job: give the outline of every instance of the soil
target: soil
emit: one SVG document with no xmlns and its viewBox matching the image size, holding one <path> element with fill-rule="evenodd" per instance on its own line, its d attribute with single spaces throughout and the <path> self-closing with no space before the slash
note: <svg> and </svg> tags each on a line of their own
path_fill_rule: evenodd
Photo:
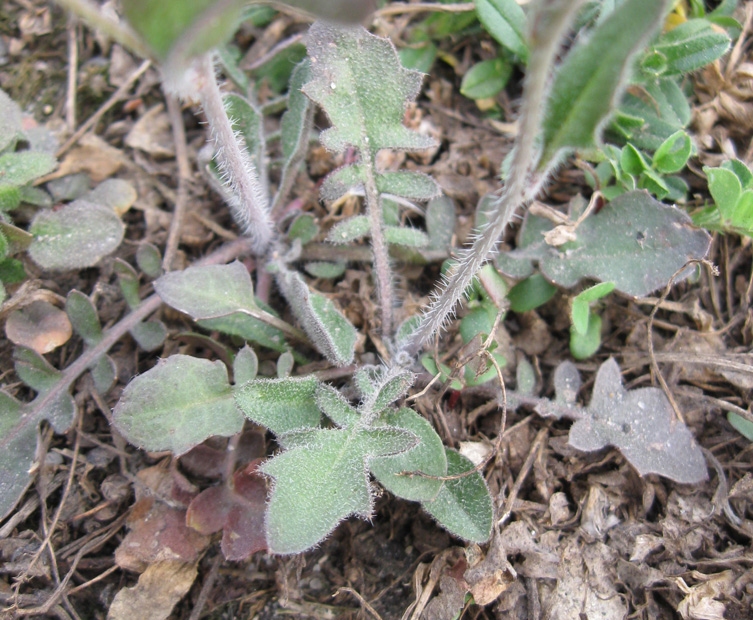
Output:
<svg viewBox="0 0 753 620">
<path fill-rule="evenodd" d="M 209 440 L 204 451 L 182 459 L 136 450 L 110 429 L 110 412 L 128 381 L 174 352 L 227 361 L 227 348 L 239 344 L 216 332 L 209 339 L 186 317 L 164 306 L 155 315 L 169 328 L 165 344 L 147 353 L 126 334 L 109 351 L 117 366 L 116 386 L 101 395 L 86 375 L 73 385 L 80 416 L 65 435 L 41 427 L 34 483 L 0 527 L 0 617 L 215 620 L 280 618 L 418 620 L 484 619 L 753 619 L 753 445 L 728 423 L 727 411 L 750 411 L 753 370 L 753 269 L 750 238 L 715 235 L 708 260 L 719 269 L 674 286 L 666 298 L 639 300 L 612 294 L 602 303 L 603 344 L 595 356 L 576 365 L 585 379 L 578 401 L 588 403 L 597 368 L 611 356 L 619 362 L 626 389 L 658 385 L 646 344 L 651 311 L 659 304 L 651 332 L 659 367 L 709 465 L 709 481 L 687 486 L 656 475 L 641 477 L 616 449 L 580 453 L 566 443 L 571 421 L 541 418 L 526 406 L 508 413 L 499 449 L 483 471 L 494 499 L 498 525 L 490 544 L 466 544 L 443 531 L 416 505 L 382 494 L 370 522 L 350 518 L 316 549 L 297 557 L 274 557 L 259 551 L 241 562 L 224 559 L 220 533 L 205 536 L 185 526 L 186 507 L 198 493 L 218 483 L 217 456 L 225 450 L 225 440 Z M 172 268 L 181 269 L 238 237 L 226 208 L 197 169 L 198 152 L 207 142 L 199 111 L 187 104 L 179 112 L 185 127 L 191 175 L 179 189 L 181 148 L 175 144 L 157 70 L 74 21 L 67 23 L 63 10 L 42 0 L 10 0 L 0 5 L 0 87 L 21 105 L 29 120 L 55 131 L 61 144 L 93 115 L 105 110 L 89 131 L 59 157 L 65 167 L 95 184 L 112 176 L 130 181 L 138 197 L 122 218 L 128 227 L 123 245 L 96 267 L 74 272 L 45 273 L 24 257 L 31 288 L 9 287 L 9 297 L 23 305 L 40 298 L 58 305 L 73 288 L 93 297 L 105 328 L 114 325 L 129 311 L 118 289 L 115 259 L 134 265 L 138 247 L 148 242 L 164 252 L 171 229 L 182 231 Z M 405 122 L 437 136 L 441 147 L 424 157 L 397 154 L 382 163 L 430 173 L 454 201 L 458 215 L 454 241 L 458 248 L 469 238 L 478 198 L 499 188 L 498 171 L 512 144 L 522 74 L 516 72 L 496 101 L 476 103 L 460 95 L 460 80 L 475 62 L 496 55 L 494 42 L 479 30 L 439 40 L 440 54 Z M 736 50 L 690 78 L 694 110 L 691 131 L 699 151 L 683 174 L 691 189 L 688 211 L 710 200 L 701 168 L 734 157 L 753 164 L 753 97 L 749 27 L 752 5 L 739 9 L 746 28 Z M 567 291 L 533 312 L 509 315 L 502 326 L 511 362 L 504 378 L 514 383 L 514 360 L 524 357 L 533 363 L 541 396 L 553 396 L 553 369 L 570 358 Z M 417 410 L 439 424 L 446 444 L 488 452 L 499 433 L 503 415 L 494 390 L 479 388 L 445 392 L 434 386 L 416 404 Z M 368 334 L 359 344 L 360 361 L 374 363 L 382 354 L 370 266 L 356 248 L 343 278 L 334 282 L 310 280 Z M 314 214 L 323 230 L 361 207 L 354 197 L 332 210 L 317 200 L 318 182 L 343 161 L 315 145 L 296 184 L 293 209 Z M 264 30 L 245 26 L 234 40 L 238 49 L 254 61 L 306 27 L 302 19 L 278 14 Z M 407 317 L 425 304 L 440 265 L 397 262 L 402 310 Z M 583 170 L 569 160 L 539 198 L 542 203 L 561 209 L 577 194 L 591 196 Z M 15 374 L 10 339 L 0 339 L 0 372 L 3 388 L 23 401 L 34 397 Z M 422 13 L 379 15 L 372 26 L 401 46 Z M 56 368 L 68 367 L 84 350 L 76 335 L 45 357 Z M 250 428 L 246 462 L 273 451 L 275 442 Z M 457 323 L 443 335 L 439 352 L 458 353 Z M 261 79 L 256 93 L 263 104 L 277 97 L 270 83 Z M 261 370 L 273 368 L 278 355 L 260 350 Z M 738 361 L 736 374 L 721 368 L 719 359 Z M 150 279 L 141 277 L 140 297 L 152 294 Z M 331 245 L 306 250 L 335 258 Z M 272 289 L 268 301 L 284 314 L 283 304 Z M 131 83 L 110 107 L 108 99 L 130 79 Z M 270 115 L 267 130 L 279 129 L 279 114 Z M 173 214 L 185 190 L 185 211 Z M 242 256 L 255 278 L 256 261 Z M 421 374 L 415 393 L 432 378 Z M 324 363 L 307 369 L 331 371 Z M 503 242 L 514 246 L 514 230 Z"/>
</svg>

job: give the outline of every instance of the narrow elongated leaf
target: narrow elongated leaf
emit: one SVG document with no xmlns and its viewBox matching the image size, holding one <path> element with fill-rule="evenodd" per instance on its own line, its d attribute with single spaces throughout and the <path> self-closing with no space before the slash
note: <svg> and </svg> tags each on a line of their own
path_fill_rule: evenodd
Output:
<svg viewBox="0 0 753 620">
<path fill-rule="evenodd" d="M 24 420 L 28 415 L 21 403 L 4 392 L 0 390 L 0 437 L 3 449 L 0 453 L 0 519 L 4 519 L 12 510 L 32 481 L 31 469 L 34 461 L 37 441 L 37 425 Z"/>
<path fill-rule="evenodd" d="M 277 279 L 278 285 L 296 317 L 300 322 L 304 330 L 319 351 L 330 361 L 339 365 L 349 364 L 353 359 L 357 334 L 352 324 L 343 316 L 330 299 L 318 293 L 311 291 L 298 273 L 280 267 Z"/>
<path fill-rule="evenodd" d="M 260 379 L 249 382 L 235 390 L 235 401 L 238 407 L 248 419 L 269 429 L 277 435 L 300 429 L 318 427 L 321 417 L 315 398 L 318 382 L 312 377 L 304 378 Z"/>
<path fill-rule="evenodd" d="M 222 363 L 176 354 L 162 361 L 155 367 L 131 381 L 125 389 L 113 412 L 113 422 L 120 433 L 131 443 L 147 450 L 156 451 L 169 450 L 179 456 L 213 435 L 228 436 L 234 435 L 243 428 L 244 419 L 233 398 L 233 391 L 228 381 L 226 368 Z"/>
<path fill-rule="evenodd" d="M 251 279 L 248 271 L 242 263 L 236 261 L 227 265 L 214 265 L 189 268 L 181 271 L 167 273 L 154 282 L 154 286 L 157 293 L 164 302 L 196 319 L 205 319 L 227 315 L 250 308 L 256 308 Z"/>
<path fill-rule="evenodd" d="M 415 377 L 411 372 L 399 369 L 386 371 L 373 382 L 374 390 L 371 396 L 365 399 L 361 409 L 364 412 L 370 414 L 378 414 L 404 395 L 412 385 Z"/>
<path fill-rule="evenodd" d="M 598 25 L 588 39 L 576 45 L 563 62 L 552 86 L 548 107 L 543 126 L 543 150 L 539 168 L 546 168 L 562 150 L 592 147 L 596 142 L 596 132 L 609 115 L 614 101 L 620 90 L 633 56 L 641 47 L 648 37 L 660 24 L 667 5 L 667 0 L 626 0 Z"/>
<path fill-rule="evenodd" d="M 704 66 L 719 58 L 730 48 L 730 38 L 726 33 L 712 27 L 711 23 L 702 18 L 688 20 L 661 35 L 651 48 L 650 53 L 659 54 L 664 59 L 661 76 L 679 75 L 691 72 Z"/>
<path fill-rule="evenodd" d="M 95 265 L 100 259 L 114 251 L 121 243 L 124 233 L 124 225 L 112 209 L 82 200 L 77 200 L 57 211 L 40 211 L 32 222 L 29 231 L 34 237 L 29 247 L 29 254 L 36 263 L 45 269 L 60 270 L 80 269 Z"/>
<path fill-rule="evenodd" d="M 356 425 L 360 418 L 359 414 L 336 389 L 329 385 L 325 384 L 320 384 L 317 388 L 315 397 L 317 406 L 336 424 L 340 427 L 344 428 Z"/>
<path fill-rule="evenodd" d="M 445 481 L 442 487 L 434 500 L 421 503 L 423 508 L 437 520 L 440 525 L 456 536 L 464 540 L 480 543 L 486 542 L 490 538 L 493 522 L 493 508 L 490 494 L 483 477 L 476 472 L 468 476 Z M 445 447 L 447 462 L 447 475 L 457 475 L 473 469 L 473 463 L 465 457 L 453 450 Z"/>
<path fill-rule="evenodd" d="M 523 62 L 527 62 L 529 52 L 527 42 L 527 28 L 526 17 L 521 7 L 516 0 L 476 0 L 476 12 L 479 19 L 489 33 L 496 39 L 498 43 L 516 54 Z"/>
<path fill-rule="evenodd" d="M 384 413 L 379 420 L 391 427 L 397 427 L 414 433 L 419 439 L 419 443 L 415 448 L 398 455 L 376 458 L 370 462 L 370 469 L 382 486 L 398 497 L 413 501 L 430 501 L 436 497 L 442 485 L 442 481 L 418 476 L 400 475 L 406 472 L 420 472 L 434 476 L 445 476 L 447 469 L 447 460 L 441 439 L 428 421 L 410 409 L 402 408 L 397 411 Z"/>
</svg>

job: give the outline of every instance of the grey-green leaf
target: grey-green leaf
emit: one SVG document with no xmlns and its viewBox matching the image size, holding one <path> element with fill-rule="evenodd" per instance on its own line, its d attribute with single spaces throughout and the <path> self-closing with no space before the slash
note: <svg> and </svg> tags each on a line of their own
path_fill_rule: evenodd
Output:
<svg viewBox="0 0 753 620">
<path fill-rule="evenodd" d="M 304 378 L 260 379 L 247 383 L 235 390 L 235 402 L 244 415 L 255 423 L 264 426 L 277 435 L 295 430 L 318 427 L 321 415 L 314 398 L 318 383 L 314 377 Z"/>
<path fill-rule="evenodd" d="M 483 478 L 478 472 L 474 473 L 464 477 L 446 481 L 434 500 L 422 503 L 423 508 L 436 519 L 442 527 L 461 539 L 482 544 L 490 538 L 493 522 L 493 506 L 489 491 Z M 465 457 L 453 450 L 445 447 L 447 462 L 447 475 L 451 476 L 463 473 L 473 469 L 473 463 Z"/>
<path fill-rule="evenodd" d="M 419 472 L 433 476 L 444 476 L 447 471 L 447 460 L 441 439 L 428 421 L 409 408 L 403 408 L 383 414 L 379 421 L 390 427 L 396 427 L 412 432 L 419 438 L 419 444 L 411 450 L 401 454 L 373 459 L 370 464 L 370 469 L 382 486 L 398 497 L 413 501 L 429 501 L 435 499 L 442 485 L 442 481 L 418 476 L 400 475 L 405 472 Z"/>
<path fill-rule="evenodd" d="M 719 58 L 730 48 L 730 38 L 726 33 L 714 28 L 710 22 L 704 19 L 689 19 L 676 27 L 662 34 L 652 46 L 651 51 L 662 55 L 665 60 L 665 64 L 662 76 L 685 74 L 700 68 Z"/>
<path fill-rule="evenodd" d="M 167 273 L 154 282 L 156 292 L 164 302 L 196 319 L 205 319 L 224 316 L 247 309 L 256 307 L 253 291 L 253 285 L 248 271 L 242 263 L 236 261 L 227 265 L 213 265 L 188 268 L 184 270 Z"/>
<path fill-rule="evenodd" d="M 233 369 L 234 385 L 241 386 L 255 379 L 258 371 L 258 359 L 253 349 L 245 345 L 236 355 L 233 365 Z"/>
<path fill-rule="evenodd" d="M 365 216 L 353 216 L 340 222 L 331 229 L 328 234 L 327 239 L 330 243 L 339 244 L 346 244 L 362 238 L 370 233 L 369 219 Z"/>
<path fill-rule="evenodd" d="M 543 126 L 543 147 L 540 168 L 545 168 L 556 159 L 561 150 L 594 147 L 597 131 L 611 111 L 613 102 L 620 91 L 626 72 L 630 69 L 632 57 L 641 47 L 648 37 L 661 23 L 667 0 L 626 0 L 597 26 L 589 38 L 577 44 L 566 57 L 554 80 Z"/>
<path fill-rule="evenodd" d="M 711 239 L 706 232 L 693 227 L 687 215 L 678 209 L 658 202 L 645 192 L 633 191 L 622 195 L 612 201 L 596 214 L 585 219 L 576 229 L 576 240 L 557 248 L 547 245 L 544 240 L 533 241 L 525 230 L 529 227 L 538 230 L 551 228 L 551 223 L 542 223 L 541 218 L 527 215 L 520 236 L 531 242 L 498 257 L 498 268 L 504 273 L 511 275 L 532 270 L 532 261 L 537 261 L 541 272 L 548 279 L 558 285 L 569 288 L 575 286 L 582 278 L 591 277 L 607 282 L 614 282 L 618 290 L 637 297 L 644 296 L 666 285 L 671 277 L 690 259 L 702 259 L 708 251 Z"/>
<path fill-rule="evenodd" d="M 34 461 L 37 441 L 37 425 L 32 423 L 24 423 L 24 417 L 28 415 L 22 407 L 21 403 L 4 392 L 0 390 L 0 439 L 2 446 L 0 453 L 0 519 L 4 519 L 12 510 L 32 481 L 31 469 Z"/>
<path fill-rule="evenodd" d="M 157 366 L 137 377 L 128 384 L 113 412 L 113 422 L 120 433 L 130 442 L 146 450 L 155 451 L 169 450 L 178 455 L 185 453 L 211 436 L 232 436 L 243 428 L 244 417 L 235 405 L 232 388 L 229 384 L 226 369 L 222 363 L 177 354 L 159 362 Z"/>
<path fill-rule="evenodd" d="M 583 418 L 575 422 L 570 431 L 569 443 L 579 450 L 594 451 L 610 445 L 618 447 L 627 460 L 643 475 L 654 473 L 668 477 L 680 483 L 693 484 L 706 480 L 708 476 L 703 453 L 687 427 L 674 417 L 674 413 L 664 393 L 659 388 L 649 387 L 627 391 L 623 388 L 620 369 L 616 361 L 612 357 L 600 367 L 595 380 L 592 398 Z"/>
<path fill-rule="evenodd" d="M 342 428 L 352 427 L 358 423 L 361 417 L 358 413 L 334 387 L 326 384 L 320 384 L 317 389 L 315 397 L 317 405 L 335 424 Z"/>
<path fill-rule="evenodd" d="M 20 108 L 4 91 L 0 90 L 0 151 L 4 150 L 13 144 L 22 130 L 22 117 Z"/>
<path fill-rule="evenodd" d="M 402 123 L 406 105 L 417 97 L 422 81 L 422 74 L 403 68 L 394 47 L 388 40 L 377 37 L 360 27 L 343 27 L 317 22 L 311 26 L 307 39 L 307 46 L 312 65 L 312 79 L 302 90 L 325 110 L 333 126 L 321 134 L 322 143 L 331 150 L 341 152 L 348 146 L 353 146 L 364 152 L 375 154 L 381 149 L 390 148 L 408 150 L 430 149 L 435 143 L 433 139 L 406 128 Z"/>
<path fill-rule="evenodd" d="M 428 246 L 430 241 L 428 235 L 424 232 L 415 228 L 392 226 L 386 226 L 384 229 L 384 235 L 387 242 L 391 244 L 409 247 L 420 248 Z"/>
<path fill-rule="evenodd" d="M 54 170 L 57 164 L 55 157 L 49 153 L 30 151 L 21 151 L 14 153 L 10 153 L 0 156 L 0 182 L 16 186 L 22 186 Z"/>
<path fill-rule="evenodd" d="M 29 254 L 36 263 L 45 269 L 60 270 L 80 269 L 95 265 L 99 260 L 113 252 L 121 243 L 124 233 L 124 225 L 112 209 L 82 200 L 77 200 L 57 211 L 40 211 L 34 219 L 29 230 L 34 237 L 29 248 Z"/>
<path fill-rule="evenodd" d="M 89 297 L 76 290 L 70 291 L 66 300 L 66 312 L 74 330 L 84 341 L 89 346 L 93 346 L 101 340 L 102 336 L 102 330 L 97 311 Z"/>
</svg>

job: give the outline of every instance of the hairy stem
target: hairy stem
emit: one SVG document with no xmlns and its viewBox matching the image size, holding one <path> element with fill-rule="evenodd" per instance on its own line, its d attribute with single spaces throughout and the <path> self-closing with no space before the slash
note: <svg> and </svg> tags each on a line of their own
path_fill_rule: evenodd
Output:
<svg viewBox="0 0 753 620">
<path fill-rule="evenodd" d="M 257 255 L 263 254 L 269 247 L 274 235 L 274 229 L 269 213 L 268 197 L 256 169 L 247 153 L 241 146 L 226 111 L 215 73 L 211 55 L 207 54 L 198 60 L 196 66 L 199 97 L 215 142 L 215 157 L 220 170 L 227 179 L 227 184 L 233 197 L 229 203 L 233 218 L 251 240 L 252 250 Z"/>
<path fill-rule="evenodd" d="M 393 310 L 392 275 L 389 261 L 388 246 L 384 235 L 381 202 L 374 175 L 375 164 L 370 149 L 362 146 L 361 155 L 364 163 L 365 177 L 365 191 L 367 214 L 369 220 L 378 302 L 381 307 L 382 324 L 381 329 L 382 337 L 391 341 L 392 335 Z"/>
<path fill-rule="evenodd" d="M 544 180 L 533 175 L 539 156 L 536 143 L 543 119 L 551 70 L 565 34 L 581 2 L 577 0 L 544 0 L 534 16 L 531 38 L 531 55 L 526 74 L 518 137 L 506 185 L 494 208 L 489 224 L 476 239 L 471 247 L 463 251 L 460 261 L 444 284 L 443 289 L 437 292 L 413 335 L 403 347 L 403 352 L 413 355 L 444 326 L 479 270 L 495 250 L 498 240 L 511 221 L 517 209 L 531 201 Z"/>
</svg>

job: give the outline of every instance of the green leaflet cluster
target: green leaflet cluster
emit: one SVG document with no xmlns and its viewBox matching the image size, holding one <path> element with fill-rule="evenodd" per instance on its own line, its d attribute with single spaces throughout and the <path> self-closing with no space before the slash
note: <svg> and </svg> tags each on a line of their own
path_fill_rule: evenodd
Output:
<svg viewBox="0 0 753 620">
<path fill-rule="evenodd" d="M 369 479 L 370 472 L 381 485 L 399 497 L 419 502 L 448 530 L 466 540 L 485 542 L 490 535 L 493 515 L 491 499 L 482 477 L 477 473 L 450 481 L 405 474 L 418 472 L 439 477 L 472 469 L 472 465 L 465 457 L 444 448 L 439 437 L 426 420 L 410 409 L 391 406 L 410 388 L 413 378 L 409 372 L 361 369 L 355 379 L 363 399 L 358 407 L 354 407 L 333 387 L 310 378 L 261 379 L 248 383 L 235 392 L 235 402 L 249 419 L 274 431 L 282 451 L 260 467 L 260 471 L 272 478 L 273 484 L 266 517 L 267 542 L 270 552 L 285 554 L 300 553 L 318 544 L 344 519 L 352 515 L 369 518 L 373 510 L 374 488 Z M 326 416 L 326 425 L 322 426 L 321 413 Z"/>
</svg>

